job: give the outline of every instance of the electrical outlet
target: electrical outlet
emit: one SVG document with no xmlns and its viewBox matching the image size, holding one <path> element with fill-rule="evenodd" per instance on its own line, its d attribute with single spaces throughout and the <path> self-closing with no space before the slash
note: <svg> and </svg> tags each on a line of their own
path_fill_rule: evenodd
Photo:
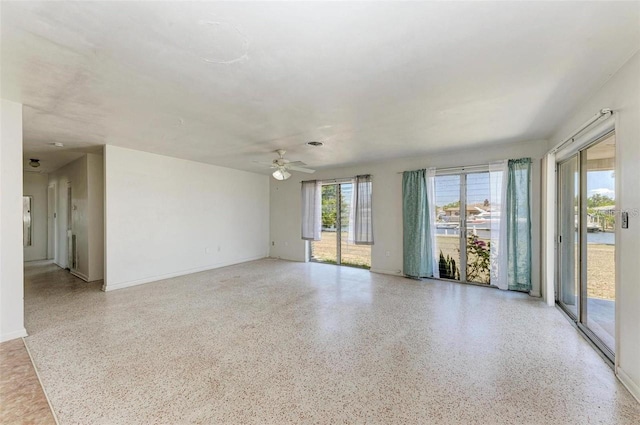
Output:
<svg viewBox="0 0 640 425">
<path fill-rule="evenodd" d="M 390 257 L 390 251 L 386 251 L 385 254 L 386 257 Z"/>
<path fill-rule="evenodd" d="M 221 246 L 217 246 L 217 251 L 220 252 L 221 250 Z"/>
<path fill-rule="evenodd" d="M 209 254 L 211 253 L 211 249 L 208 247 L 206 247 L 205 250 L 205 254 Z"/>
<path fill-rule="evenodd" d="M 288 247 L 288 242 L 284 242 L 284 246 L 287 247 Z"/>
</svg>

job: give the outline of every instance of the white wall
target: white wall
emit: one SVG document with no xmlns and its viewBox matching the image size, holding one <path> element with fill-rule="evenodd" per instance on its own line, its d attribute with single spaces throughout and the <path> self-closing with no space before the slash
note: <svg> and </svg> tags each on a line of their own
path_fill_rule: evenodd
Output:
<svg viewBox="0 0 640 425">
<path fill-rule="evenodd" d="M 104 157 L 101 155 L 87 154 L 87 177 L 88 199 L 88 251 L 89 269 L 88 273 L 89 281 L 93 281 L 103 279 L 104 273 Z"/>
<path fill-rule="evenodd" d="M 640 286 L 638 282 L 640 274 L 640 109 L 640 53 L 636 53 L 604 86 L 579 108 L 575 110 L 551 139 L 549 148 L 558 142 L 602 108 L 611 108 L 615 111 L 617 154 L 618 163 L 616 173 L 617 186 L 616 197 L 617 209 L 630 212 L 629 229 L 619 229 L 616 235 L 616 244 L 617 280 L 616 295 L 618 331 L 616 361 L 616 371 L 620 379 L 640 401 Z"/>
<path fill-rule="evenodd" d="M 47 245 L 48 241 L 47 234 L 47 210 L 48 206 L 47 201 L 48 179 L 48 175 L 44 174 L 29 172 L 23 173 L 23 195 L 32 197 L 31 211 L 32 219 L 32 245 L 24 248 L 24 261 L 42 260 L 47 258 Z"/>
<path fill-rule="evenodd" d="M 76 235 L 77 263 L 73 273 L 85 280 L 90 281 L 103 279 L 104 248 L 103 191 L 103 159 L 102 155 L 88 154 L 49 174 L 49 185 L 55 184 L 57 195 L 57 248 L 54 262 L 64 268 L 69 267 L 67 256 L 68 250 L 67 243 L 68 183 L 72 188 L 72 232 Z"/>
<path fill-rule="evenodd" d="M 273 257 L 297 261 L 305 261 L 305 241 L 301 240 L 300 195 L 300 180 L 350 177 L 360 174 L 371 174 L 373 179 L 373 215 L 375 244 L 372 246 L 371 271 L 401 275 L 403 266 L 402 253 L 403 244 L 402 227 L 402 175 L 397 172 L 434 166 L 443 167 L 483 164 L 498 160 L 533 157 L 532 177 L 533 219 L 532 225 L 533 245 L 533 295 L 540 296 L 539 271 L 539 228 L 540 190 L 540 160 L 547 146 L 546 141 L 532 141 L 524 143 L 489 147 L 442 153 L 418 158 L 409 158 L 327 170 L 321 170 L 310 176 L 295 173 L 292 178 L 281 182 L 271 179 L 271 239 L 274 244 L 269 254 Z"/>
<path fill-rule="evenodd" d="M 26 336 L 24 325 L 23 278 L 23 255 L 22 210 L 23 173 L 22 166 L 22 105 L 2 99 L 0 103 L 0 255 L 0 341 Z"/>
<path fill-rule="evenodd" d="M 247 261 L 268 256 L 269 226 L 269 187 L 268 176 L 235 170 L 107 145 L 105 149 L 105 219 L 106 233 L 105 290 L 116 289 L 170 277 Z"/>
</svg>

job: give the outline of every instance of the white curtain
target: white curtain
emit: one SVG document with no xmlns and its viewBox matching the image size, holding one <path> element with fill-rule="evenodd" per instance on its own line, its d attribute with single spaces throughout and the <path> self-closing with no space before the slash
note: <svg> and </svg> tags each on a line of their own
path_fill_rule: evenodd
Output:
<svg viewBox="0 0 640 425">
<path fill-rule="evenodd" d="M 303 181 L 301 193 L 302 215 L 302 239 L 307 240 L 319 241 L 321 237 L 322 211 L 322 202 L 321 198 L 322 194 L 321 185 L 319 181 Z"/>
<path fill-rule="evenodd" d="M 347 244 L 355 244 L 355 230 L 356 198 L 356 179 L 354 176 L 350 181 L 352 189 L 350 194 L 349 203 L 348 231 L 347 238 Z"/>
<path fill-rule="evenodd" d="M 436 168 L 426 168 L 426 175 L 427 203 L 429 211 L 428 219 L 430 224 L 427 228 L 429 233 L 428 238 L 430 246 L 434 248 L 431 251 L 431 259 L 433 266 L 433 278 L 439 278 L 439 268 L 437 252 L 437 239 L 436 234 L 437 230 L 436 223 L 436 211 L 435 186 Z"/>
<path fill-rule="evenodd" d="M 355 177 L 355 182 L 352 193 L 352 204 L 351 209 L 353 213 L 353 220 L 350 220 L 350 228 L 353 224 L 353 240 L 356 245 L 373 245 L 374 241 L 373 236 L 372 211 L 372 181 L 370 175 L 360 175 Z"/>
<path fill-rule="evenodd" d="M 506 203 L 506 195 L 508 172 L 508 163 L 506 160 L 490 164 L 490 185 L 491 197 L 490 201 L 491 209 L 491 238 L 490 255 L 491 283 L 500 289 L 507 290 L 508 288 L 507 244 Z"/>
</svg>

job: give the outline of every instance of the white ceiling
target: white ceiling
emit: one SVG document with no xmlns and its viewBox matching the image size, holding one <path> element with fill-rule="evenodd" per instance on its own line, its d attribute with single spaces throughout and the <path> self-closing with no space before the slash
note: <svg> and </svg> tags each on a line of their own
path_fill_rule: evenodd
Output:
<svg viewBox="0 0 640 425">
<path fill-rule="evenodd" d="M 252 171 L 263 170 L 251 161 L 269 161 L 277 147 L 288 149 L 290 158 L 320 168 L 490 144 L 547 138 L 569 113 L 608 79 L 640 46 L 640 2 L 357 3 L 326 3 L 76 2 L 2 2 L 1 96 L 24 104 L 25 159 L 37 155 L 46 171 L 55 169 L 92 146 L 109 144 Z M 326 142 L 324 148 L 311 148 L 304 144 L 312 139 Z M 52 142 L 64 142 L 65 148 L 51 148 Z"/>
</svg>

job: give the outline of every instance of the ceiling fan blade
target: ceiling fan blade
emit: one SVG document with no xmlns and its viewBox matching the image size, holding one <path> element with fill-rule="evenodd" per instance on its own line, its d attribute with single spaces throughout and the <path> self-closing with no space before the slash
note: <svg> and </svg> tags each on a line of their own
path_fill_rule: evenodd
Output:
<svg viewBox="0 0 640 425">
<path fill-rule="evenodd" d="M 260 165 L 269 166 L 271 168 L 277 168 L 277 167 L 274 163 L 270 163 L 258 161 L 252 161 L 255 163 Z"/>
<path fill-rule="evenodd" d="M 287 163 L 292 166 L 303 166 L 307 165 L 307 164 L 301 161 L 294 161 Z"/>
<path fill-rule="evenodd" d="M 287 168 L 290 170 L 306 173 L 313 173 L 316 171 L 312 169 L 295 166 L 291 166 L 289 163 Z"/>
</svg>

